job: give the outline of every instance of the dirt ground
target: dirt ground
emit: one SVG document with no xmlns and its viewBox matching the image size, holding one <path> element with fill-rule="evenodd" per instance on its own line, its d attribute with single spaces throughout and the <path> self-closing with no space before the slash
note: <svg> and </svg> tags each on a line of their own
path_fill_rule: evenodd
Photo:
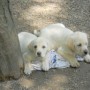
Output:
<svg viewBox="0 0 90 90">
<path fill-rule="evenodd" d="M 39 30 L 52 23 L 62 22 L 64 25 L 74 31 L 80 30 L 86 32 L 90 37 L 90 0 L 10 0 L 10 6 L 14 20 L 17 32 L 18 33 L 22 31 L 26 31 L 31 32 L 36 29 Z M 90 90 L 90 64 L 83 62 L 79 63 L 81 64 L 80 68 L 75 68 L 57 69 L 52 69 L 47 72 L 37 71 L 34 72 L 30 75 L 32 76 L 23 76 L 18 80 L 14 80 L 3 82 L 0 83 L 0 90 Z M 90 42 L 90 39 L 89 40 Z M 90 46 L 90 43 L 89 44 Z"/>
</svg>

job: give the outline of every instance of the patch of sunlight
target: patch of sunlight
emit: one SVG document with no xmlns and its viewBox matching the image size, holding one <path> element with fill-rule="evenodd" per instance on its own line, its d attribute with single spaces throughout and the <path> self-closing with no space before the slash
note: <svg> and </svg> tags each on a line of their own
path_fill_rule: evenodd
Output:
<svg viewBox="0 0 90 90">
<path fill-rule="evenodd" d="M 54 20 L 48 19 L 42 19 L 38 18 L 35 22 L 29 24 L 32 26 L 37 26 L 39 30 L 40 29 L 41 29 L 50 24 L 56 22 Z"/>
<path fill-rule="evenodd" d="M 62 19 L 60 18 L 66 19 L 67 17 L 65 13 L 66 13 L 66 9 L 64 8 L 65 2 L 65 0 L 63 3 L 63 0 L 58 1 L 60 0 L 49 0 L 51 1 L 47 0 L 33 0 L 35 1 L 31 0 L 36 4 L 31 5 L 32 3 L 31 1 L 31 4 L 27 7 L 29 8 L 22 9 L 20 13 L 19 11 L 20 15 L 21 16 L 17 19 L 20 21 L 25 21 L 22 23 L 25 23 L 23 24 L 34 28 L 35 29 L 39 29 L 39 30 L 45 27 L 50 24 L 58 22 Z"/>
<path fill-rule="evenodd" d="M 46 16 L 49 15 L 58 14 L 56 13 L 60 12 L 61 9 L 58 4 L 52 3 L 54 4 L 46 3 L 42 5 L 43 6 L 37 5 L 33 6 L 28 8 L 29 9 L 23 10 L 22 15 L 23 18 L 27 20 L 32 19 L 34 19 L 35 15 L 37 18 L 40 17 L 40 15 Z"/>
<path fill-rule="evenodd" d="M 21 78 L 19 81 L 19 83 L 22 87 L 29 88 L 35 85 L 33 85 L 33 80 L 30 80 L 26 78 Z"/>
<path fill-rule="evenodd" d="M 32 0 L 39 3 L 43 3 L 42 2 L 44 3 L 47 2 L 58 2 L 62 3 L 64 1 L 62 0 Z"/>
<path fill-rule="evenodd" d="M 62 9 L 57 7 L 59 7 L 59 5 L 54 3 L 50 4 L 51 3 L 46 3 L 41 6 L 37 5 L 38 6 L 34 6 L 30 9 L 32 10 L 30 11 L 34 11 L 38 14 L 51 15 L 56 13 L 60 11 Z M 57 10 L 57 8 L 58 8 L 58 9 Z M 33 13 L 34 12 L 32 12 L 32 13 Z"/>
<path fill-rule="evenodd" d="M 27 21 L 24 23 L 29 24 L 32 26 L 35 26 L 39 28 L 39 27 L 44 26 L 48 25 L 47 24 L 55 22 L 56 18 L 54 17 L 58 15 L 58 12 L 62 11 L 61 10 L 61 9 L 58 4 L 52 3 L 45 3 L 42 5 L 37 5 L 30 7 L 27 9 L 22 11 L 21 15 L 21 19 L 22 18 Z M 31 22 L 28 22 L 29 21 Z"/>
</svg>

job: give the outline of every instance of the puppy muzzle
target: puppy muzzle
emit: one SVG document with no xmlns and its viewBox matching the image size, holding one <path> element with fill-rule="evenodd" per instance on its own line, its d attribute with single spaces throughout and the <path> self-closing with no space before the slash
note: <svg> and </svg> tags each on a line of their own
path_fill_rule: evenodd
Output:
<svg viewBox="0 0 90 90">
<path fill-rule="evenodd" d="M 84 55 L 87 55 L 89 53 L 88 50 L 84 50 Z"/>
<path fill-rule="evenodd" d="M 37 56 L 40 57 L 41 57 L 41 52 L 37 52 Z"/>
</svg>

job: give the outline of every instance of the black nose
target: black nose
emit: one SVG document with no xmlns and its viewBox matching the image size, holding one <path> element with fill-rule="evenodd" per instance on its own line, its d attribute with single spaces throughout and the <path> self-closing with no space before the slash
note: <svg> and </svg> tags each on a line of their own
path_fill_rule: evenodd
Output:
<svg viewBox="0 0 90 90">
<path fill-rule="evenodd" d="M 84 52 L 85 56 L 88 52 L 86 49 Z"/>
<path fill-rule="evenodd" d="M 37 52 L 37 55 L 40 56 L 41 56 L 41 52 Z"/>
</svg>

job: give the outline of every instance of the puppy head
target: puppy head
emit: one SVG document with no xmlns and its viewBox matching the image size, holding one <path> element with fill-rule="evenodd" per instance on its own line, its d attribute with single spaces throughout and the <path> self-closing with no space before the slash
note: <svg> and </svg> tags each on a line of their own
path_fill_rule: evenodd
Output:
<svg viewBox="0 0 90 90">
<path fill-rule="evenodd" d="M 71 44 L 69 46 L 76 54 L 80 55 L 84 55 L 88 54 L 88 43 L 87 34 L 82 32 L 78 32 L 80 31 L 73 33 L 74 34 L 70 36 L 70 39 L 68 43 Z"/>
<path fill-rule="evenodd" d="M 49 45 L 47 40 L 41 37 L 38 37 L 38 38 L 34 40 L 29 44 L 28 48 L 33 51 L 36 56 L 39 57 L 45 57 L 45 56 L 49 50 L 50 50 Z"/>
</svg>

